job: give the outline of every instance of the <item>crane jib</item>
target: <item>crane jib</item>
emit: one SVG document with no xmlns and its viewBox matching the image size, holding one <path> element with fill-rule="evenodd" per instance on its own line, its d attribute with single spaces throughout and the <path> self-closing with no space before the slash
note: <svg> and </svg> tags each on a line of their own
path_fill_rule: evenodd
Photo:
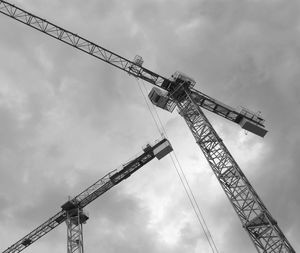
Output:
<svg viewBox="0 0 300 253">
<path fill-rule="evenodd" d="M 254 113 L 247 109 L 236 110 L 194 89 L 195 83 L 193 79 L 176 71 L 169 80 L 143 67 L 141 59 L 137 57 L 137 61 L 130 61 L 125 58 L 60 27 L 21 9 L 5 1 L 0 1 L 0 12 L 12 18 L 95 57 L 136 77 L 144 80 L 164 90 L 168 93 L 161 93 L 155 90 L 151 93 L 151 102 L 165 110 L 173 111 L 175 105 L 184 119 L 195 139 L 205 156 L 220 184 L 241 221 L 243 227 L 248 233 L 258 252 L 273 253 L 277 252 L 294 253 L 295 251 L 255 191 L 230 153 L 227 148 L 206 117 L 201 108 L 203 108 L 238 124 L 244 129 L 263 137 L 268 132 L 264 127 L 264 122 L 259 113 Z M 50 219 L 51 223 L 40 226 L 38 232 L 34 231 L 4 252 L 12 252 L 17 253 L 55 227 L 57 223 L 62 221 L 64 216 L 58 216 L 56 220 Z M 74 207 L 92 193 L 96 197 L 100 191 L 94 184 L 93 188 L 88 188 L 88 192 L 83 192 L 74 203 Z M 123 180 L 131 174 L 120 174 L 111 177 L 115 180 Z"/>
<path fill-rule="evenodd" d="M 161 159 L 170 153 L 173 149 L 170 143 L 166 138 L 162 138 L 161 140 L 157 141 L 152 145 L 149 144 L 143 148 L 142 154 L 139 154 L 124 165 L 120 171 L 114 170 L 103 177 L 78 195 L 61 206 L 62 210 L 42 224 L 4 251 L 2 253 L 16 253 L 20 252 L 42 237 L 62 223 L 67 220 L 67 214 L 72 211 L 79 208 L 80 210 L 103 194 L 111 188 L 130 176 L 154 158 Z M 82 213 L 83 223 L 88 217 Z"/>
<path fill-rule="evenodd" d="M 134 76 L 170 92 L 170 91 L 165 85 L 174 83 L 173 81 L 158 74 L 142 66 L 140 62 L 131 61 L 119 55 L 82 37 L 35 15 L 5 1 L 0 1 L 0 12 L 16 20 L 48 35 L 90 55 L 97 58 Z M 242 128 L 243 128 L 260 136 L 264 136 L 267 132 L 264 128 L 261 120 L 257 120 L 257 117 L 252 116 L 248 117 L 249 114 L 243 114 L 234 110 L 228 110 L 229 106 L 226 106 L 218 101 L 211 98 L 202 93 L 200 106 L 233 122 L 240 124 Z M 170 102 L 167 103 L 168 110 L 173 109 L 173 104 Z M 232 116 L 238 113 L 238 117 Z M 198 90 L 197 93 L 201 93 Z"/>
</svg>

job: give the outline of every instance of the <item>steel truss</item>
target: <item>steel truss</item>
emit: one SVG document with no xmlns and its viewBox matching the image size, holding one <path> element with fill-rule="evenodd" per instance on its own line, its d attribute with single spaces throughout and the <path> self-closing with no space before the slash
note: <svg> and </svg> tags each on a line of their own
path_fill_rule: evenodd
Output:
<svg viewBox="0 0 300 253">
<path fill-rule="evenodd" d="M 162 140 L 156 141 L 154 145 L 147 145 L 146 148 L 143 148 L 143 152 L 138 154 L 135 158 L 133 158 L 128 162 L 124 164 L 120 170 L 116 169 L 107 174 L 86 189 L 75 197 L 65 203 L 61 206 L 62 210 L 15 243 L 5 250 L 3 253 L 18 253 L 20 252 L 45 235 L 62 223 L 66 221 L 68 230 L 68 253 L 78 252 L 82 253 L 83 247 L 81 242 L 82 236 L 82 225 L 88 218 L 86 214 L 82 211 L 84 207 L 109 190 L 130 176 L 156 157 L 157 159 L 161 159 L 173 150 L 171 145 L 167 139 L 163 138 Z M 76 242 L 80 243 L 76 246 Z"/>
<path fill-rule="evenodd" d="M 295 253 L 294 250 L 261 200 L 232 156 L 204 114 L 200 107 L 195 101 L 191 95 L 187 92 L 187 99 L 182 102 L 178 103 L 179 113 L 185 120 L 198 144 L 205 156 L 218 180 L 226 194 L 239 217 L 245 230 L 247 231 L 257 250 L 262 253 Z"/>
<path fill-rule="evenodd" d="M 59 225 L 66 220 L 66 215 L 65 211 L 60 211 L 55 215 L 39 226 L 20 240 L 15 243 L 5 250 L 3 253 L 16 253 L 20 252 L 33 243 L 58 226 Z"/>
<path fill-rule="evenodd" d="M 166 90 L 162 84 L 171 83 L 172 81 L 141 66 L 140 62 L 131 61 L 80 36 L 35 15 L 5 1 L 0 0 L 0 12 L 7 16 L 12 18 L 47 35 L 73 47 L 101 60 L 130 74 L 136 77 L 144 80 L 154 85 Z M 254 118 L 250 115 L 246 115 L 239 112 L 235 109 L 218 101 L 215 99 L 195 89 L 190 90 L 195 96 L 200 106 L 221 116 L 233 122 L 239 123 L 244 117 L 258 125 L 264 126 L 264 120 L 256 117 Z"/>
<path fill-rule="evenodd" d="M 78 35 L 64 29 L 46 20 L 36 16 L 28 12 L 5 1 L 0 1 L 0 12 L 12 18 L 33 28 L 46 34 L 67 44 L 88 54 L 114 66 L 127 72 L 130 74 L 143 79 L 156 85 L 160 85 L 166 78 L 163 77 L 151 71 L 146 69 L 127 59 L 100 46 Z"/>
<path fill-rule="evenodd" d="M 83 225 L 82 225 L 88 218 L 81 208 L 76 208 L 67 212 L 67 217 L 66 221 L 67 227 L 67 253 L 82 253 L 84 252 L 83 243 Z"/>
<path fill-rule="evenodd" d="M 255 114 L 249 112 L 245 114 L 238 111 L 190 87 L 187 91 L 187 98 L 182 100 L 178 100 L 171 94 L 170 99 L 178 106 L 180 113 L 184 118 L 215 174 L 226 194 L 238 215 L 245 229 L 254 243 L 258 252 L 271 253 L 293 253 L 295 252 L 276 223 L 239 167 L 203 113 L 200 107 L 204 108 L 233 122 L 240 124 L 246 119 L 258 126 L 264 127 L 264 121 Z M 163 77 L 143 67 L 142 66 L 142 61 L 137 62 L 129 60 L 56 25 L 34 15 L 5 1 L 0 0 L 0 12 L 14 19 L 69 45 L 116 67 L 138 78 L 140 78 L 165 90 L 172 93 L 173 91 L 165 87 L 174 87 L 174 81 Z M 39 227 L 2 253 L 7 253 L 11 252 L 15 253 L 19 252 L 67 219 L 65 211 L 61 211 Z M 96 195 L 88 194 L 89 197 L 81 201 L 74 200 L 74 206 L 82 207 L 95 197 L 104 192 L 113 185 L 119 176 L 126 178 L 126 174 L 118 174 L 100 189 L 98 189 Z"/>
</svg>

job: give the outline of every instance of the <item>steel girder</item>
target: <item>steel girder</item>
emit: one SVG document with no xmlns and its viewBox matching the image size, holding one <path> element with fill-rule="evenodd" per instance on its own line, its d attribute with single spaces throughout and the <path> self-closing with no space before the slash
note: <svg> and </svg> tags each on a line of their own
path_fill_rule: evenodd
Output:
<svg viewBox="0 0 300 253">
<path fill-rule="evenodd" d="M 32 231 L 24 237 L 12 245 L 4 251 L 2 252 L 5 253 L 18 253 L 20 252 L 33 243 L 45 235 L 59 225 L 66 220 L 66 212 L 62 210 Z"/>
<path fill-rule="evenodd" d="M 147 147 L 143 148 L 143 152 L 138 154 L 129 161 L 122 165 L 120 170 L 114 170 L 107 174 L 92 185 L 90 186 L 78 195 L 61 206 L 62 210 L 42 224 L 18 241 L 4 251 L 2 253 L 18 253 L 20 252 L 45 235 L 59 225 L 65 221 L 67 222 L 68 230 L 68 248 L 72 251 L 68 251 L 68 253 L 72 252 L 73 249 L 78 252 L 77 248 L 74 243 L 73 237 L 81 239 L 79 234 L 82 229 L 79 225 L 85 222 L 88 218 L 81 209 L 103 194 L 111 188 L 126 179 L 146 164 L 156 157 L 160 159 L 165 156 L 173 150 L 168 140 L 163 137 L 160 141 L 156 141 L 153 145 L 148 144 Z"/>
<path fill-rule="evenodd" d="M 191 94 L 194 93 L 194 98 L 189 96 L 187 100 L 176 103 L 179 109 L 180 113 L 185 119 L 197 142 L 203 152 L 219 181 L 226 194 L 242 222 L 243 226 L 249 234 L 259 252 L 284 252 L 295 252 L 264 205 L 243 173 L 219 137 L 206 118 L 199 106 L 204 108 L 237 123 L 239 115 L 247 119 L 247 116 L 236 112 L 234 109 L 222 104 L 218 101 L 196 91 L 192 90 Z M 162 88 L 164 83 L 170 83 L 171 81 L 147 69 L 136 63 L 118 55 L 79 36 L 17 7 L 5 1 L 0 0 L 0 12 L 14 19 L 86 53 L 114 66 L 125 71 L 130 74 Z M 19 252 L 51 230 L 66 219 L 65 212 L 57 214 L 4 252 Z M 262 120 L 249 118 L 253 122 L 262 126 L 264 122 Z"/>
<path fill-rule="evenodd" d="M 76 208 L 67 212 L 67 217 L 66 221 L 67 227 L 67 253 L 82 253 L 84 252 L 83 243 L 83 228 L 82 224 L 86 222 L 87 216 L 82 212 L 84 211 L 80 208 Z"/>
<path fill-rule="evenodd" d="M 173 82 L 169 79 L 164 77 L 148 69 L 143 67 L 134 61 L 131 61 L 80 36 L 48 21 L 7 2 L 0 0 L 0 12 L 9 17 L 60 41 L 88 54 L 124 71 L 136 77 L 144 80 L 162 89 L 168 90 L 164 86 L 164 84 Z M 252 118 L 242 114 L 229 106 L 222 103 L 199 91 L 192 89 L 192 91 L 197 101 L 202 107 L 238 124 L 242 118 L 246 118 L 251 121 L 261 126 L 264 126 L 264 120 L 257 118 Z"/>
<path fill-rule="evenodd" d="M 208 120 L 199 106 L 189 92 L 187 92 L 187 99 L 182 102 L 178 103 L 179 113 L 185 120 L 193 135 L 222 187 L 241 221 L 244 228 L 248 233 L 258 252 L 263 253 L 294 253 L 294 250 L 263 203 L 230 153 Z"/>
<path fill-rule="evenodd" d="M 116 67 L 134 76 L 145 80 L 155 85 L 160 86 L 165 79 L 167 79 L 141 66 L 140 65 L 102 47 L 78 35 L 37 16 L 20 8 L 5 1 L 0 0 L 0 12 L 14 19 L 39 31 L 50 36 L 86 53 L 103 61 Z"/>
</svg>

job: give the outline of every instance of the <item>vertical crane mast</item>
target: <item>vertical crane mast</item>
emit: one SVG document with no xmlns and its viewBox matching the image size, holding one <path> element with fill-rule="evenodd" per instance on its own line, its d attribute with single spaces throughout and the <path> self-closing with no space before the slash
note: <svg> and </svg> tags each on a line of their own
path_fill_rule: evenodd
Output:
<svg viewBox="0 0 300 253">
<path fill-rule="evenodd" d="M 200 108 L 191 96 L 186 92 L 187 97 L 184 101 L 176 103 L 179 109 L 179 113 L 185 120 L 198 144 L 205 156 L 218 180 L 227 196 L 240 219 L 244 228 L 248 233 L 258 252 L 265 253 L 291 253 L 295 252 L 274 219 L 269 212 L 251 185 L 234 159 Z"/>
<path fill-rule="evenodd" d="M 258 252 L 263 253 L 294 253 L 294 250 L 267 209 L 226 147 L 222 140 L 218 135 L 204 114 L 200 107 L 202 101 L 191 89 L 195 84 L 194 80 L 181 73 L 177 72 L 172 76 L 172 82 L 163 82 L 162 86 L 167 88 L 170 91 L 166 95 L 158 92 L 154 92 L 155 88 L 150 92 L 149 96 L 152 103 L 164 109 L 169 110 L 158 104 L 161 98 L 166 98 L 175 102 L 179 110 L 179 114 L 183 117 L 192 133 L 198 145 L 201 149 L 229 200 L 240 219 L 243 227 L 248 233 Z M 259 127 L 251 126 L 255 133 L 261 136 L 265 134 L 264 130 Z"/>
<path fill-rule="evenodd" d="M 83 242 L 83 224 L 87 221 L 88 217 L 82 208 L 75 208 L 65 212 L 67 217 L 66 219 L 67 231 L 67 253 L 84 253 Z"/>
<path fill-rule="evenodd" d="M 224 191 L 240 219 L 244 228 L 248 233 L 258 252 L 262 253 L 294 253 L 294 250 L 267 209 L 264 205 L 255 191 L 202 111 L 201 107 L 240 125 L 244 129 L 263 137 L 268 132 L 264 127 L 264 120 L 257 114 L 245 109 L 238 111 L 194 89 L 195 81 L 187 76 L 177 72 L 169 79 L 155 73 L 141 66 L 143 62 L 138 56 L 134 61 L 130 61 L 125 58 L 87 40 L 77 35 L 32 14 L 5 1 L 0 0 L 0 12 L 12 18 L 48 35 L 88 54 L 124 71 L 138 78 L 140 78 L 156 86 L 152 90 L 149 95 L 150 99 L 156 106 L 172 112 L 177 105 L 180 114 L 185 120 L 192 133 L 214 172 Z"/>
</svg>

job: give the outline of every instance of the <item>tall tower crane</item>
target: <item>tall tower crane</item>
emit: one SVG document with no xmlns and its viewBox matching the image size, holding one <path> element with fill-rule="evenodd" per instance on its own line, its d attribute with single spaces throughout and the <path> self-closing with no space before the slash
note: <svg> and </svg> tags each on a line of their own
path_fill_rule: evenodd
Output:
<svg viewBox="0 0 300 253">
<path fill-rule="evenodd" d="M 252 112 L 244 108 L 239 111 L 199 91 L 194 88 L 196 82 L 191 78 L 180 72 L 176 72 L 170 78 L 166 78 L 142 66 L 143 62 L 142 58 L 138 56 L 132 61 L 125 58 L 76 34 L 58 26 L 9 3 L 5 1 L 0 1 L 0 12 L 39 31 L 103 61 L 126 72 L 135 77 L 150 83 L 154 86 L 149 95 L 150 100 L 159 107 L 171 112 L 177 107 L 180 115 L 184 118 L 196 141 L 211 167 L 220 184 L 241 221 L 243 227 L 247 232 L 257 251 L 263 253 L 293 253 L 295 251 L 262 201 L 252 186 L 203 112 L 202 108 L 210 111 L 226 119 L 238 124 L 244 129 L 249 131 L 259 136 L 264 137 L 267 132 L 264 125 L 264 119 L 258 114 Z"/>
<path fill-rule="evenodd" d="M 155 158 L 155 157 L 160 160 L 173 150 L 171 145 L 167 139 L 163 138 L 152 145 L 148 144 L 143 148 L 143 152 L 122 166 L 121 170 L 116 169 L 110 172 L 73 198 L 68 201 L 61 206 L 62 210 L 57 213 L 24 237 L 2 252 L 5 253 L 16 253 L 20 252 L 39 239 L 51 231 L 63 222 L 67 222 L 67 253 L 83 253 L 83 247 L 82 224 L 85 223 L 88 218 L 87 214 L 83 210 L 83 208 L 113 187 L 121 182 L 130 176 L 146 164 Z"/>
</svg>

